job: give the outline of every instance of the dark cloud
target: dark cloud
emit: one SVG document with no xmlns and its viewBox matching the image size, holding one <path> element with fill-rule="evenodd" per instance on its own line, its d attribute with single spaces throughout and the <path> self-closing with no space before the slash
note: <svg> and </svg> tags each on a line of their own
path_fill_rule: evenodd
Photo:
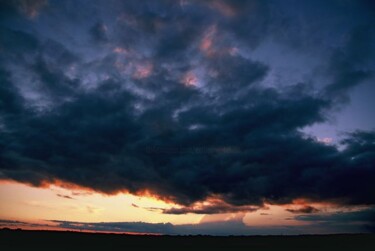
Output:
<svg viewBox="0 0 375 251">
<path fill-rule="evenodd" d="M 375 210 L 372 208 L 363 209 L 352 211 L 346 211 L 338 212 L 327 214 L 301 215 L 295 217 L 295 219 L 302 221 L 313 222 L 314 224 L 322 226 L 322 227 L 327 226 L 345 227 L 346 228 L 351 226 L 349 225 L 357 225 L 361 227 L 361 232 L 374 232 L 375 228 Z"/>
<path fill-rule="evenodd" d="M 0 227 L 5 228 L 27 228 L 34 227 L 32 228 L 41 227 L 49 227 L 52 225 L 48 224 L 43 224 L 33 223 L 22 221 L 10 220 L 0 219 Z"/>
<path fill-rule="evenodd" d="M 268 234 L 296 234 L 300 230 L 287 227 L 253 227 L 245 225 L 242 221 L 242 219 L 236 219 L 236 220 L 213 222 L 194 224 L 190 224 L 174 225 L 170 223 L 156 223 L 134 222 L 92 222 L 88 223 L 64 221 L 50 221 L 53 223 L 57 223 L 57 227 L 70 230 L 82 230 L 112 232 L 148 233 L 151 234 L 182 235 L 219 235 L 223 236 L 228 235 L 252 235 L 256 234 L 261 235 Z"/>
<path fill-rule="evenodd" d="M 54 220 L 49 221 L 45 224 L 36 224 L 27 222 L 4 220 L 0 220 L 0 227 L 25 228 L 23 227 L 31 228 L 29 227 L 59 228 L 67 230 L 80 231 L 111 232 L 123 233 L 125 232 L 132 233 L 153 234 L 176 235 L 236 235 L 259 234 L 264 234 L 268 233 L 275 234 L 281 233 L 279 228 L 271 229 L 251 228 L 247 226 L 240 220 L 235 220 L 219 222 L 214 222 L 195 224 L 174 225 L 170 223 L 156 223 L 134 222 L 78 222 Z M 287 233 L 293 233 L 293 231 L 287 231 Z"/>
<path fill-rule="evenodd" d="M 343 98 L 347 97 L 347 91 L 365 80 L 369 79 L 373 73 L 373 69 L 369 68 L 369 64 L 374 55 L 374 48 L 373 48 L 375 29 L 370 25 L 362 25 L 354 28 L 350 34 L 347 43 L 343 47 L 336 50 L 331 57 L 330 67 L 333 77 L 333 83 L 326 88 L 327 94 L 334 97 Z"/>
<path fill-rule="evenodd" d="M 209 64 L 210 70 L 216 73 L 211 80 L 213 85 L 215 85 L 210 88 L 221 87 L 220 91 L 225 92 L 231 92 L 240 90 L 245 91 L 241 88 L 245 88 L 249 85 L 254 83 L 258 80 L 260 80 L 266 75 L 267 71 L 267 67 L 259 62 L 254 62 L 238 56 L 221 56 L 219 57 L 214 57 L 212 61 Z"/>
<path fill-rule="evenodd" d="M 33 1 L 25 0 L 11 0 L 7 1 L 3 0 L 0 3 L 1 8 L 5 15 L 8 15 L 10 11 L 13 15 L 14 13 L 11 12 L 16 12 L 27 17 L 31 19 L 35 18 L 39 15 L 41 10 L 48 5 L 48 1 L 46 0 L 31 0 Z"/>
<path fill-rule="evenodd" d="M 298 220 L 305 221 L 314 221 L 335 222 L 365 222 L 369 220 L 374 221 L 375 219 L 375 213 L 374 209 L 370 208 L 371 209 L 364 209 L 362 210 L 337 212 L 329 214 L 325 214 L 305 215 L 296 216 L 295 218 Z"/>
<path fill-rule="evenodd" d="M 108 41 L 107 32 L 107 27 L 104 23 L 98 22 L 90 29 L 90 33 L 96 41 L 103 42 Z"/>
<path fill-rule="evenodd" d="M 1 71 L 0 72 L 0 77 L 2 81 L 2 85 L 0 87 L 0 107 L 3 116 L 10 116 L 18 113 L 22 111 L 22 106 L 23 100 L 22 96 L 18 93 L 17 89 L 9 80 L 9 73 L 3 70 Z"/>
<path fill-rule="evenodd" d="M 349 26 L 342 31 L 344 38 L 336 34 L 328 35 L 332 18 L 324 19 L 328 28 L 317 32 L 322 43 L 307 43 L 308 37 L 298 33 L 301 23 L 310 23 L 309 15 L 317 9 L 301 10 L 307 16 L 300 22 L 288 23 L 298 19 L 293 10 L 285 10 L 273 1 L 157 1 L 111 1 L 105 6 L 97 2 L 87 9 L 71 7 L 82 2 L 59 1 L 50 4 L 46 13 L 32 21 L 22 18 L 10 11 L 0 24 L 0 134 L 0 170 L 2 179 L 10 179 L 38 186 L 59 181 L 67 182 L 108 194 L 124 191 L 140 195 L 149 192 L 162 199 L 178 203 L 180 207 L 169 209 L 152 209 L 171 214 L 196 213 L 213 213 L 253 211 L 266 203 L 287 204 L 298 198 L 354 205 L 374 205 L 375 160 L 374 132 L 358 131 L 347 135 L 341 151 L 334 145 L 326 145 L 301 132 L 304 127 L 327 121 L 353 87 L 372 78 L 373 29 L 365 25 Z M 307 41 L 294 49 L 293 53 L 305 55 L 318 54 L 322 76 L 297 83 L 291 81 L 279 87 L 271 81 L 275 76 L 273 65 L 256 56 L 256 48 L 271 42 L 292 47 L 299 41 Z M 221 202 L 199 207 L 201 201 L 219 198 Z M 342 13 L 338 11 L 332 20 L 341 20 Z M 359 19 L 367 24 L 370 20 L 366 14 Z M 303 213 L 313 209 L 303 208 L 298 212 Z M 326 44 L 331 44 L 333 48 L 327 51 Z M 291 59 L 286 54 L 283 63 Z M 308 24 L 305 30 L 313 30 Z M 296 38 L 292 42 L 285 37 Z M 324 78 L 324 86 L 318 82 Z M 355 10 L 363 10 L 356 5 Z"/>
<path fill-rule="evenodd" d="M 211 202 L 207 205 L 196 205 L 180 208 L 173 208 L 160 210 L 164 213 L 167 214 L 184 214 L 188 213 L 203 214 L 210 214 L 225 213 L 246 212 L 251 212 L 255 211 L 259 209 L 259 207 L 243 205 L 241 206 L 234 206 L 221 201 L 215 201 Z"/>
<path fill-rule="evenodd" d="M 60 194 L 56 194 L 57 196 L 62 198 L 69 199 L 75 199 L 71 197 L 72 196 Z"/>
<path fill-rule="evenodd" d="M 134 222 L 113 222 L 91 223 L 74 222 L 66 221 L 62 221 L 54 220 L 53 223 L 57 223 L 57 226 L 65 229 L 76 230 L 88 230 L 97 231 L 120 232 L 128 232 L 139 233 L 162 234 L 172 234 L 174 230 L 173 231 L 174 226 L 170 223 L 156 223 Z"/>
<path fill-rule="evenodd" d="M 39 224 L 21 221 L 5 220 L 0 220 L 0 227 L 23 228 L 41 228 L 54 229 L 58 228 L 67 230 L 80 231 L 111 232 L 124 233 L 124 232 L 133 233 L 161 234 L 168 235 L 269 235 L 287 235 L 308 234 L 341 233 L 353 233 L 357 232 L 366 233 L 373 232 L 373 226 L 368 222 L 373 222 L 373 210 L 364 209 L 359 211 L 336 213 L 328 215 L 308 215 L 296 216 L 295 219 L 310 223 L 300 226 L 296 225 L 276 226 L 256 226 L 246 225 L 243 221 L 241 217 L 225 221 L 218 221 L 195 224 L 188 224 L 176 225 L 169 223 L 122 222 L 81 222 L 54 220 L 46 221 L 45 223 Z"/>
<path fill-rule="evenodd" d="M 292 213 L 302 214 L 305 214 L 316 213 L 320 211 L 316 208 L 311 206 L 304 206 L 296 209 L 292 208 L 289 208 L 285 210 Z"/>
<path fill-rule="evenodd" d="M 5 220 L 1 219 L 0 222 L 0 224 L 24 224 L 24 222 L 12 220 Z"/>
<path fill-rule="evenodd" d="M 4 27 L 0 27 L 0 31 L 1 37 L 0 39 L 1 47 L 6 54 L 2 54 L 1 58 L 4 60 L 4 55 L 11 56 L 13 58 L 24 59 L 25 53 L 32 53 L 36 51 L 40 45 L 38 39 L 32 35 L 26 32 L 11 29 Z"/>
</svg>

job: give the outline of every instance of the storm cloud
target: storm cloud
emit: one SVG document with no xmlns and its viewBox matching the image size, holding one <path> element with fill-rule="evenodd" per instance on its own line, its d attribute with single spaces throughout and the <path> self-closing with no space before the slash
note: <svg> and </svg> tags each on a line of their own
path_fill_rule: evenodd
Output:
<svg viewBox="0 0 375 251">
<path fill-rule="evenodd" d="M 318 209 L 311 206 L 304 206 L 296 209 L 290 208 L 291 209 L 286 209 L 286 211 L 288 211 L 292 213 L 298 213 L 307 214 L 319 212 L 319 210 Z"/>
<path fill-rule="evenodd" d="M 88 4 L 83 1 L 50 1 L 24 7 L 21 1 L 1 2 L 0 40 L 0 177 L 37 186 L 60 181 L 74 184 L 107 194 L 122 192 L 137 194 L 151 193 L 161 199 L 178 203 L 180 207 L 161 211 L 169 214 L 252 211 L 266 204 L 288 204 L 299 198 L 320 202 L 327 201 L 347 205 L 375 205 L 375 132 L 360 130 L 346 133 L 341 146 L 323 143 L 304 133 L 303 128 L 328 121 L 339 108 L 348 103 L 350 91 L 362 83 L 373 80 L 374 63 L 374 12 L 367 1 L 344 3 L 319 1 L 312 7 L 288 9 L 279 1 L 172 1 L 93 1 Z M 261 48 L 273 43 L 292 52 L 283 59 L 286 63 L 295 55 L 314 58 L 316 65 L 304 65 L 304 80 L 295 82 L 291 76 L 288 82 L 271 81 L 275 73 L 275 65 L 262 58 Z M 325 11 L 331 16 L 314 22 L 312 16 Z M 320 31 L 314 30 L 318 22 L 326 22 Z M 334 28 L 337 22 L 345 24 L 339 32 Z M 207 200 L 213 202 L 208 205 L 198 204 Z M 34 15 L 31 8 L 39 13 Z"/>
</svg>

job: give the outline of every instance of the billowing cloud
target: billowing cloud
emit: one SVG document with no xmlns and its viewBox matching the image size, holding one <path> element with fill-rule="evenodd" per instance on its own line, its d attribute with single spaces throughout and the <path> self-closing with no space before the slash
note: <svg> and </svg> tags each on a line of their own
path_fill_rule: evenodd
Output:
<svg viewBox="0 0 375 251">
<path fill-rule="evenodd" d="M 370 25 L 373 17 L 365 11 L 366 3 L 357 3 L 336 12 L 338 21 L 349 8 L 356 11 L 345 19 L 354 22 L 338 34 L 329 18 L 321 31 L 316 31 L 309 9 L 299 10 L 307 15 L 303 22 L 289 22 L 305 15 L 288 10 L 273 1 L 185 1 L 182 5 L 177 1 L 112 1 L 98 9 L 100 1 L 90 7 L 79 1 L 55 1 L 32 21 L 21 17 L 6 3 L 8 13 L 0 19 L 0 177 L 39 186 L 51 183 L 64 182 L 108 194 L 123 192 L 141 195 L 150 193 L 161 199 L 179 204 L 179 207 L 160 211 L 171 214 L 194 213 L 217 213 L 253 211 L 267 203 L 287 204 L 298 198 L 349 205 L 374 205 L 375 152 L 373 131 L 358 131 L 347 134 L 340 149 L 335 145 L 320 142 L 302 132 L 303 128 L 329 120 L 354 87 L 372 78 L 373 46 L 374 29 Z M 292 53 L 307 60 L 313 52 L 319 64 L 313 69 L 306 63 L 306 81 L 279 84 L 271 82 L 269 77 L 275 75 L 273 64 L 262 58 L 257 49 L 271 42 L 290 49 L 294 48 Z M 319 33 L 321 42 L 312 44 L 300 29 L 305 22 L 305 32 Z M 206 204 L 213 197 L 220 198 L 220 203 Z M 315 8 L 324 9 L 325 3 L 321 2 Z M 286 55 L 282 61 L 288 62 L 290 56 Z M 311 210 L 303 207 L 301 212 Z M 265 53 L 264 58 L 273 56 Z"/>
</svg>

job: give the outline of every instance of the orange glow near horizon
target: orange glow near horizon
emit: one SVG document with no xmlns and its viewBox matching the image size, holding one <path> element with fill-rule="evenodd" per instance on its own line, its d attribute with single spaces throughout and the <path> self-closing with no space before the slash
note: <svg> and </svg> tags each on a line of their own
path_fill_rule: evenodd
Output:
<svg viewBox="0 0 375 251">
<path fill-rule="evenodd" d="M 296 214 L 285 209 L 298 209 L 304 206 L 311 206 L 318 209 L 320 213 L 331 213 L 339 210 L 338 206 L 332 203 L 316 203 L 303 199 L 297 199 L 287 205 L 275 205 L 267 204 L 257 210 L 246 209 L 231 213 L 205 214 L 163 214 L 161 210 L 181 207 L 173 203 L 166 202 L 159 199 L 148 190 L 139 195 L 134 195 L 122 192 L 111 195 L 101 193 L 69 183 L 58 181 L 53 184 L 45 182 L 42 187 L 33 187 L 25 184 L 0 180 L 0 219 L 36 223 L 40 225 L 30 229 L 51 230 L 67 230 L 59 228 L 52 220 L 79 222 L 135 222 L 158 223 L 171 223 L 175 225 L 188 224 L 201 224 L 213 222 L 241 221 L 249 227 L 274 226 L 296 226 L 306 225 L 310 223 L 294 220 Z M 204 201 L 195 203 L 198 210 L 200 206 L 219 205 L 228 205 L 215 196 Z"/>
<path fill-rule="evenodd" d="M 41 181 L 39 185 L 34 185 L 30 183 L 21 183 L 16 181 L 10 180 L 0 180 L 0 184 L 21 184 L 25 185 L 29 187 L 36 188 L 50 189 L 52 187 L 56 187 L 68 190 L 74 195 L 84 195 L 99 194 L 105 196 L 115 196 L 121 194 L 138 196 L 139 197 L 144 197 L 148 198 L 168 204 L 175 206 L 171 198 L 164 196 L 163 198 L 150 190 L 146 189 L 140 190 L 135 193 L 131 194 L 128 190 L 122 189 L 111 191 L 106 191 L 106 192 L 95 190 L 92 188 L 83 186 L 73 183 L 54 178 L 55 179 Z"/>
<path fill-rule="evenodd" d="M 140 196 L 122 193 L 114 195 L 107 195 L 87 190 L 70 189 L 54 185 L 49 185 L 49 187 L 31 187 L 27 185 L 19 183 L 2 181 L 0 184 L 0 199 L 2 202 L 0 205 L 0 219 L 15 220 L 25 220 L 29 221 L 52 220 L 87 222 L 135 222 L 140 221 L 152 223 L 165 223 L 170 222 L 175 224 L 198 223 L 202 216 L 193 214 L 179 215 L 163 214 L 159 212 L 147 210 L 147 208 L 169 208 L 175 205 L 173 205 L 152 197 Z"/>
</svg>

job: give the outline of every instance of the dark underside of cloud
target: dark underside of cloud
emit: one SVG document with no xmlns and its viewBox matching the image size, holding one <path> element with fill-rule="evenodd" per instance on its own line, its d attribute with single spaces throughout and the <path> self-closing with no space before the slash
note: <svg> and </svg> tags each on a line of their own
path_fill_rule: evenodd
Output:
<svg viewBox="0 0 375 251">
<path fill-rule="evenodd" d="M 311 206 L 305 206 L 295 209 L 287 209 L 285 210 L 292 213 L 303 214 L 307 214 L 319 212 L 320 211 L 316 208 Z"/>
<path fill-rule="evenodd" d="M 59 180 L 109 194 L 124 190 L 137 195 L 147 191 L 161 198 L 180 204 L 182 208 L 166 210 L 165 213 L 211 213 L 252 210 L 266 202 L 279 204 L 290 203 L 298 197 L 316 201 L 330 201 L 350 205 L 373 205 L 375 201 L 375 133 L 371 131 L 357 131 L 346 134 L 343 150 L 338 150 L 335 145 L 324 144 L 300 132 L 304 127 L 325 121 L 348 100 L 349 91 L 363 82 L 373 80 L 373 52 L 374 46 L 373 11 L 365 1 L 347 6 L 341 4 L 333 16 L 351 23 L 343 32 L 345 36 L 332 35 L 324 37 L 325 32 L 330 32 L 330 24 L 317 35 L 313 31 L 315 19 L 307 9 L 298 10 L 307 14 L 303 23 L 294 22 L 301 14 L 279 8 L 279 1 L 107 1 L 96 1 L 89 7 L 78 1 L 51 1 L 47 4 L 27 7 L 33 18 L 23 12 L 19 4 L 25 1 L 1 1 L 0 44 L 0 177 L 39 186 Z M 270 39 L 287 47 L 293 47 L 298 53 L 324 51 L 325 57 L 321 65 L 328 83 L 320 85 L 318 78 L 305 83 L 288 83 L 283 88 L 263 84 L 272 71 L 273 66 L 252 57 L 252 51 Z M 214 197 L 221 203 L 197 210 L 193 204 Z M 313 10 L 326 9 L 324 1 L 316 5 Z M 328 1 L 328 11 L 335 8 L 336 1 Z M 315 36 L 322 36 L 322 43 L 313 43 Z M 352 16 L 346 16 L 349 7 L 353 9 Z"/>
</svg>

